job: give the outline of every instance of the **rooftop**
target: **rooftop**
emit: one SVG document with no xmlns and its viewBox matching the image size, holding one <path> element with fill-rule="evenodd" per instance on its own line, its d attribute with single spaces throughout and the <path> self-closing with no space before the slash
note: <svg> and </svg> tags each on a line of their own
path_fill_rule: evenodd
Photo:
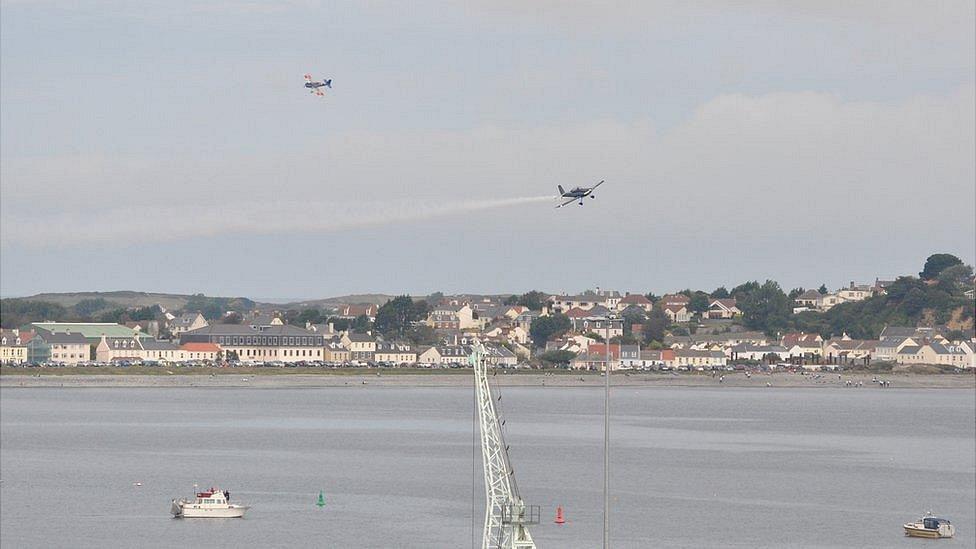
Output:
<svg viewBox="0 0 976 549">
<path fill-rule="evenodd" d="M 102 336 L 111 337 L 147 337 L 145 334 L 127 327 L 114 323 L 74 323 L 52 322 L 37 322 L 31 324 L 34 328 L 45 331 L 51 334 L 60 333 L 79 333 L 84 337 L 88 339 L 98 339 Z"/>
</svg>

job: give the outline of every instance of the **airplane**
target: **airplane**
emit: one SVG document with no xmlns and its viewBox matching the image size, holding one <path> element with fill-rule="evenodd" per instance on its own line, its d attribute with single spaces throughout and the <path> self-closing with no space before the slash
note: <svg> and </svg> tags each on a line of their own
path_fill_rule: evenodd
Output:
<svg viewBox="0 0 976 549">
<path fill-rule="evenodd" d="M 310 89 L 310 93 L 319 96 L 324 96 L 323 91 L 319 88 L 326 87 L 332 89 L 332 79 L 326 79 L 320 82 L 318 81 L 313 81 L 310 74 L 306 73 L 304 76 L 305 82 L 304 87 Z"/>
<path fill-rule="evenodd" d="M 602 184 L 605 180 L 602 180 L 592 187 L 588 188 L 584 187 L 577 187 L 569 191 L 565 191 L 561 185 L 557 185 L 560 195 L 556 198 L 569 198 L 569 200 L 556 206 L 556 208 L 560 208 L 573 202 L 578 200 L 581 207 L 584 204 L 583 199 L 587 197 L 587 196 L 592 199 L 596 196 L 592 194 L 594 190 Z"/>
</svg>

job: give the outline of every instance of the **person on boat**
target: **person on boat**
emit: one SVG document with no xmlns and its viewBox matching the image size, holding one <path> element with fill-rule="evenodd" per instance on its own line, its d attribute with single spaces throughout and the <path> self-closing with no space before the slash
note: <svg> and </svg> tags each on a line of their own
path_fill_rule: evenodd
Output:
<svg viewBox="0 0 976 549">
<path fill-rule="evenodd" d="M 225 490 L 224 493 L 225 498 L 228 503 L 230 500 L 230 495 L 229 491 Z"/>
</svg>

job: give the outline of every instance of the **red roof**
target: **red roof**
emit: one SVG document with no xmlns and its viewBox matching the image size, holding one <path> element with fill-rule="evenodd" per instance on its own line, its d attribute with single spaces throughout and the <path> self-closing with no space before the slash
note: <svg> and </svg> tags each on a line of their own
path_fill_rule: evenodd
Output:
<svg viewBox="0 0 976 549">
<path fill-rule="evenodd" d="M 219 345 L 213 343 L 193 342 L 186 343 L 181 346 L 182 350 L 193 352 L 218 352 L 221 350 Z"/>
<path fill-rule="evenodd" d="M 669 294 L 662 297 L 661 301 L 666 304 L 686 304 L 690 303 L 690 298 L 682 294 Z"/>
<path fill-rule="evenodd" d="M 595 343 L 588 346 L 587 353 L 593 355 L 605 356 L 607 352 L 607 346 L 602 343 Z M 610 354 L 613 359 L 619 359 L 620 355 L 620 344 L 610 344 Z"/>
<path fill-rule="evenodd" d="M 621 303 L 629 304 L 633 304 L 646 305 L 652 303 L 644 295 L 638 294 L 631 294 L 624 297 L 621 301 Z"/>
<path fill-rule="evenodd" d="M 590 312 L 579 308 L 573 308 L 564 314 L 570 318 L 585 318 L 592 315 Z"/>
</svg>

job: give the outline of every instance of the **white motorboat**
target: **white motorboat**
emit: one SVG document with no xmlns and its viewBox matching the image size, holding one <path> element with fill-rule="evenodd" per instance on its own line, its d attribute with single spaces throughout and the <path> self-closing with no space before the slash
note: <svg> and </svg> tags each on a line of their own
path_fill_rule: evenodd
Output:
<svg viewBox="0 0 976 549">
<path fill-rule="evenodd" d="M 249 506 L 230 504 L 230 492 L 211 487 L 209 490 L 197 492 L 192 500 L 185 498 L 172 500 L 171 511 L 176 518 L 242 518 Z"/>
<path fill-rule="evenodd" d="M 933 516 L 930 512 L 914 523 L 908 523 L 903 525 L 905 536 L 929 538 L 952 538 L 954 535 L 954 527 L 949 520 Z"/>
</svg>

